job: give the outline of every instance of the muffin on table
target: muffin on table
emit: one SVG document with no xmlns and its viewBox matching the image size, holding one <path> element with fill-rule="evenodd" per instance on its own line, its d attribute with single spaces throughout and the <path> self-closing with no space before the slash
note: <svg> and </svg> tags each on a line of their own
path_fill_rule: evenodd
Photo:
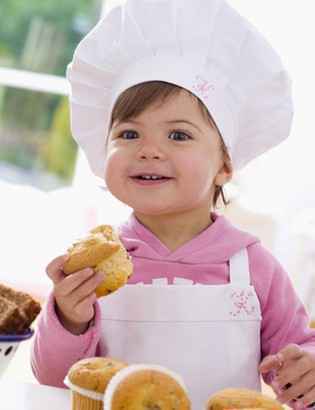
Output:
<svg viewBox="0 0 315 410">
<path fill-rule="evenodd" d="M 280 402 L 257 391 L 243 388 L 227 388 L 219 391 L 210 397 L 207 403 L 206 410 L 235 410 L 240 409 L 244 410 L 247 409 L 254 410 L 259 409 L 278 410 L 282 410 L 284 409 Z"/>
<path fill-rule="evenodd" d="M 161 366 L 155 365 L 149 365 L 135 364 L 124 368 L 117 373 L 111 380 L 105 391 L 104 400 L 104 410 L 120 410 L 124 409 L 133 410 L 191 410 L 191 405 L 185 385 L 179 375 L 172 371 Z"/>
<path fill-rule="evenodd" d="M 113 376 L 127 365 L 126 363 L 111 358 L 101 357 L 90 357 L 92 358 L 83 359 L 75 363 L 69 370 L 64 382 L 71 389 L 71 396 L 72 410 L 103 410 L 103 399 L 105 390 Z"/>
</svg>

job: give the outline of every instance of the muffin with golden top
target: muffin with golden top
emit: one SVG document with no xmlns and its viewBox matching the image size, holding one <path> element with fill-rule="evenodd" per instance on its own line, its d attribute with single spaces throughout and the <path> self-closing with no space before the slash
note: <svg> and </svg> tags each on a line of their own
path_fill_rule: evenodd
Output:
<svg viewBox="0 0 315 410">
<path fill-rule="evenodd" d="M 184 384 L 181 378 L 175 373 L 161 366 L 155 365 L 147 365 L 135 364 L 124 368 L 115 375 L 111 380 L 105 392 L 104 399 L 104 410 L 120 410 L 124 409 L 133 410 L 190 410 L 191 406 L 189 398 Z"/>
<path fill-rule="evenodd" d="M 210 397 L 207 403 L 206 410 L 236 410 L 240 409 L 244 410 L 246 409 L 255 410 L 259 409 L 260 410 L 266 409 L 271 410 L 284 410 L 283 406 L 276 400 L 261 393 L 257 391 L 243 388 L 227 388 L 216 393 Z"/>
<path fill-rule="evenodd" d="M 90 357 L 92 358 L 83 359 L 75 363 L 69 370 L 64 382 L 71 389 L 71 394 L 72 410 L 102 410 L 104 393 L 110 381 L 116 373 L 127 366 L 126 363 L 111 358 L 101 357 Z"/>
<path fill-rule="evenodd" d="M 104 280 L 96 289 L 96 293 L 97 297 L 105 296 L 113 292 L 126 284 L 133 271 L 133 267 L 131 258 L 120 240 L 118 235 L 114 228 L 109 225 L 100 225 L 90 231 L 87 237 L 81 239 L 72 245 L 68 250 L 69 259 L 65 263 L 63 267 L 63 272 L 67 275 L 89 267 L 98 272 L 104 273 Z"/>
</svg>

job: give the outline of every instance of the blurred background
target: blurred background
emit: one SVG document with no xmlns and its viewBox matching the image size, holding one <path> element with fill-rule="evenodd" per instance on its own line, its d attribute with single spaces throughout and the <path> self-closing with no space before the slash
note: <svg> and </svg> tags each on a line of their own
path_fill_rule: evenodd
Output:
<svg viewBox="0 0 315 410">
<path fill-rule="evenodd" d="M 16 0 L 1 0 L 0 11 L 0 241 L 1 248 L 0 280 L 25 290 L 44 300 L 50 289 L 50 283 L 45 274 L 45 267 L 51 259 L 65 251 L 72 241 L 98 223 L 119 223 L 129 215 L 130 209 L 99 187 L 103 183 L 91 174 L 85 158 L 72 138 L 69 126 L 68 86 L 64 77 L 66 68 L 79 41 L 99 19 L 103 12 L 121 2 L 112 0 L 68 0 L 64 2 L 30 0 L 23 2 Z M 230 0 L 231 4 L 254 23 L 279 52 L 292 77 L 296 113 L 290 138 L 280 146 L 250 164 L 225 188 L 231 204 L 218 210 L 239 226 L 259 236 L 264 244 L 275 254 L 288 271 L 311 316 L 315 317 L 314 297 L 315 291 L 315 178 L 314 154 L 315 148 L 314 98 L 315 59 L 312 42 L 315 37 L 314 14 L 314 0 L 305 0 L 301 3 L 284 1 Z"/>
</svg>

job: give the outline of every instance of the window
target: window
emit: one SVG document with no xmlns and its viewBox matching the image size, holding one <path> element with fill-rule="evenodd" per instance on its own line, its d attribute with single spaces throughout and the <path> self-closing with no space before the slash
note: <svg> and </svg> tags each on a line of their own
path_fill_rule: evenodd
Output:
<svg viewBox="0 0 315 410">
<path fill-rule="evenodd" d="M 69 110 L 67 96 L 67 84 L 64 78 L 66 67 L 71 60 L 74 49 L 80 40 L 95 23 L 101 12 L 101 1 L 79 0 L 68 0 L 59 4 L 52 0 L 41 2 L 34 0 L 22 3 L 18 0 L 1 0 L 0 29 L 0 178 L 9 182 L 33 185 L 47 191 L 66 185 L 70 185 L 73 178 L 77 154 L 77 146 L 71 136 L 69 125 Z"/>
<path fill-rule="evenodd" d="M 101 1 L 69 0 L 57 3 L 53 0 L 45 0 L 45 2 L 39 2 L 35 0 L 30 0 L 23 4 L 18 0 L 1 0 L 0 31 L 0 65 L 15 68 L 63 76 L 67 63 L 71 60 L 74 48 L 82 36 L 86 33 L 99 17 L 101 10 Z"/>
</svg>

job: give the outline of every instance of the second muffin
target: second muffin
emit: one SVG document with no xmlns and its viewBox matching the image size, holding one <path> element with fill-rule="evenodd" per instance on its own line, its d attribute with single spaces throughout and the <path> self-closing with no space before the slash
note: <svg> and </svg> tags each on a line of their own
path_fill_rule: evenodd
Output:
<svg viewBox="0 0 315 410">
<path fill-rule="evenodd" d="M 75 363 L 69 370 L 64 382 L 71 390 L 72 394 L 71 393 L 72 410 L 103 410 L 103 398 L 105 390 L 113 376 L 127 365 L 126 363 L 110 358 L 102 357 L 90 357 L 92 358 L 83 359 Z"/>
</svg>

